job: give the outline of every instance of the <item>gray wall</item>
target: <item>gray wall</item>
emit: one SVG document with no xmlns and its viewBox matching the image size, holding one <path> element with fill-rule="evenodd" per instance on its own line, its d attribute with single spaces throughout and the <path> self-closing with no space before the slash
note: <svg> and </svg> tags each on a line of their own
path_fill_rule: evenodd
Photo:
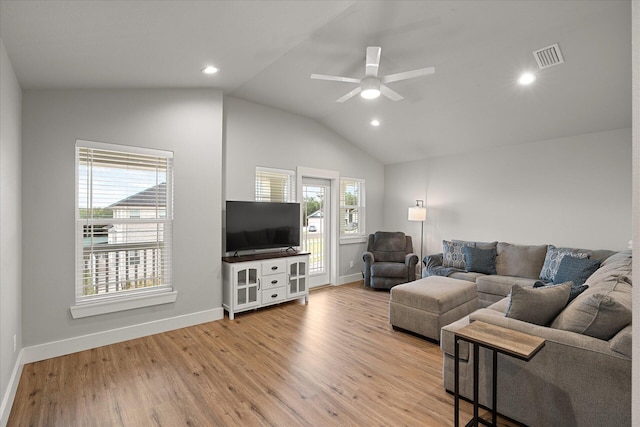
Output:
<svg viewBox="0 0 640 427">
<path fill-rule="evenodd" d="M 23 96 L 23 245 L 26 257 L 23 268 L 23 321 L 24 345 L 29 346 L 208 310 L 221 307 L 221 263 L 220 259 L 222 136 L 222 94 L 216 90 L 129 90 L 25 90 Z M 175 303 L 73 320 L 68 309 L 74 303 L 74 181 L 74 148 L 76 139 L 81 139 L 174 151 L 175 170 L 173 279 L 178 295 Z"/>
<path fill-rule="evenodd" d="M 336 171 L 342 176 L 366 179 L 366 203 L 367 207 L 366 228 L 369 233 L 382 227 L 382 212 L 384 176 L 384 168 L 381 163 L 341 137 L 315 121 L 303 117 L 235 98 L 225 96 L 225 194 L 227 200 L 254 200 L 254 192 L 255 166 L 261 166 L 294 170 L 299 166 Z M 362 268 L 361 254 L 367 248 L 364 243 L 340 245 L 338 276 L 358 275 Z M 354 268 L 349 268 L 349 261 L 354 261 Z"/>
<path fill-rule="evenodd" d="M 440 252 L 443 239 L 491 241 L 495 240 L 526 244 L 540 244 L 549 243 L 562 246 L 619 250 L 627 249 L 631 235 L 631 171 L 631 128 L 570 137 L 475 152 L 454 156 L 436 157 L 420 162 L 390 165 L 385 168 L 385 227 L 403 230 L 419 239 L 419 223 L 407 222 L 407 207 L 417 199 L 425 199 L 427 208 L 427 220 L 425 224 L 425 254 Z"/>
<path fill-rule="evenodd" d="M 21 263 L 22 259 L 21 212 L 21 90 L 1 39 L 0 40 L 0 237 L 0 399 L 4 398 L 22 343 Z M 17 346 L 15 353 L 13 347 L 13 338 L 16 334 Z"/>
</svg>

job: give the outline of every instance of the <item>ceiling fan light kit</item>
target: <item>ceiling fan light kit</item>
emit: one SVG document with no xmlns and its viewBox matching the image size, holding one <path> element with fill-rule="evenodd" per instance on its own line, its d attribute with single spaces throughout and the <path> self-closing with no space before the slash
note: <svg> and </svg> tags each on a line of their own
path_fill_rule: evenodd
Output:
<svg viewBox="0 0 640 427">
<path fill-rule="evenodd" d="M 374 99 L 380 96 L 380 85 L 381 87 L 380 81 L 376 78 L 371 77 L 367 77 L 362 80 L 361 87 L 361 91 L 360 96 L 365 99 Z"/>
<path fill-rule="evenodd" d="M 399 101 L 403 99 L 401 95 L 389 88 L 386 84 L 398 81 L 429 75 L 435 73 L 435 67 L 424 68 L 392 74 L 379 78 L 378 73 L 381 54 L 381 47 L 367 47 L 366 51 L 365 70 L 365 77 L 361 79 L 350 77 L 316 74 L 310 74 L 312 79 L 335 81 L 346 83 L 358 83 L 360 86 L 339 98 L 335 101 L 341 103 L 346 101 L 359 93 L 363 99 L 373 99 L 378 98 L 381 94 L 393 101 Z"/>
</svg>

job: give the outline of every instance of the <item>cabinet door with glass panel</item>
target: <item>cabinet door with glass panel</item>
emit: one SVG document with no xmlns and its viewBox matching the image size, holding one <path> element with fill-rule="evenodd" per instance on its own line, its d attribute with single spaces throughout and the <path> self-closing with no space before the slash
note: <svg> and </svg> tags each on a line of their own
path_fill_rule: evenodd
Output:
<svg viewBox="0 0 640 427">
<path fill-rule="evenodd" d="M 287 288 L 287 299 L 305 296 L 305 302 L 308 302 L 308 282 L 307 284 L 308 276 L 308 256 L 303 256 L 301 257 L 294 257 L 287 260 L 288 285 Z"/>
<path fill-rule="evenodd" d="M 232 303 L 234 312 L 260 305 L 260 268 L 261 264 L 248 264 L 244 263 L 233 267 L 233 280 L 234 284 L 233 288 Z"/>
</svg>

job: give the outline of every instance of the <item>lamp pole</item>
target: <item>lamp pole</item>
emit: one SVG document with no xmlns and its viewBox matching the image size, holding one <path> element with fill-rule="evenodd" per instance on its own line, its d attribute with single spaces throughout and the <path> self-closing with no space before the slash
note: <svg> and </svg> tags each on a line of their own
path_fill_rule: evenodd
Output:
<svg viewBox="0 0 640 427">
<path fill-rule="evenodd" d="M 426 209 L 424 206 L 424 200 L 416 200 L 416 205 L 409 208 L 408 213 L 408 221 L 419 221 L 421 224 L 420 256 L 419 263 L 422 263 L 423 244 L 424 228 L 424 222 L 426 219 Z"/>
</svg>

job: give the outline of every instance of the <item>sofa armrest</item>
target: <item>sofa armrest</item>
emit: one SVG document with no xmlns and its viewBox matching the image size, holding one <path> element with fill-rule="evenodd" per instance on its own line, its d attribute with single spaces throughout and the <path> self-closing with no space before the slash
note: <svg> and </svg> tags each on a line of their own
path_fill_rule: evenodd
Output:
<svg viewBox="0 0 640 427">
<path fill-rule="evenodd" d="M 429 255 L 424 257 L 423 262 L 423 263 L 427 269 L 434 268 L 432 267 L 442 266 L 443 262 L 443 254 L 441 253 L 437 253 L 439 254 L 435 254 Z"/>
<path fill-rule="evenodd" d="M 375 258 L 372 252 L 364 252 L 362 256 L 364 263 L 363 275 L 364 281 L 364 286 L 371 286 L 371 265 L 375 263 Z"/>
<path fill-rule="evenodd" d="M 600 339 L 568 331 L 537 325 L 506 317 L 500 312 L 490 309 L 480 309 L 469 315 L 470 321 L 481 321 L 543 338 L 551 342 L 566 346 L 591 352 L 595 352 L 609 356 L 622 359 L 630 359 L 630 357 L 612 350 L 609 341 L 605 341 Z"/>
<path fill-rule="evenodd" d="M 364 252 L 362 256 L 365 264 L 366 265 L 368 264 L 369 266 L 374 263 L 375 263 L 375 259 L 373 253 L 371 252 Z"/>
<path fill-rule="evenodd" d="M 408 253 L 410 254 L 406 254 L 405 259 L 405 264 L 409 267 L 415 267 L 415 265 L 417 265 L 419 259 L 417 255 L 413 253 Z"/>
</svg>

